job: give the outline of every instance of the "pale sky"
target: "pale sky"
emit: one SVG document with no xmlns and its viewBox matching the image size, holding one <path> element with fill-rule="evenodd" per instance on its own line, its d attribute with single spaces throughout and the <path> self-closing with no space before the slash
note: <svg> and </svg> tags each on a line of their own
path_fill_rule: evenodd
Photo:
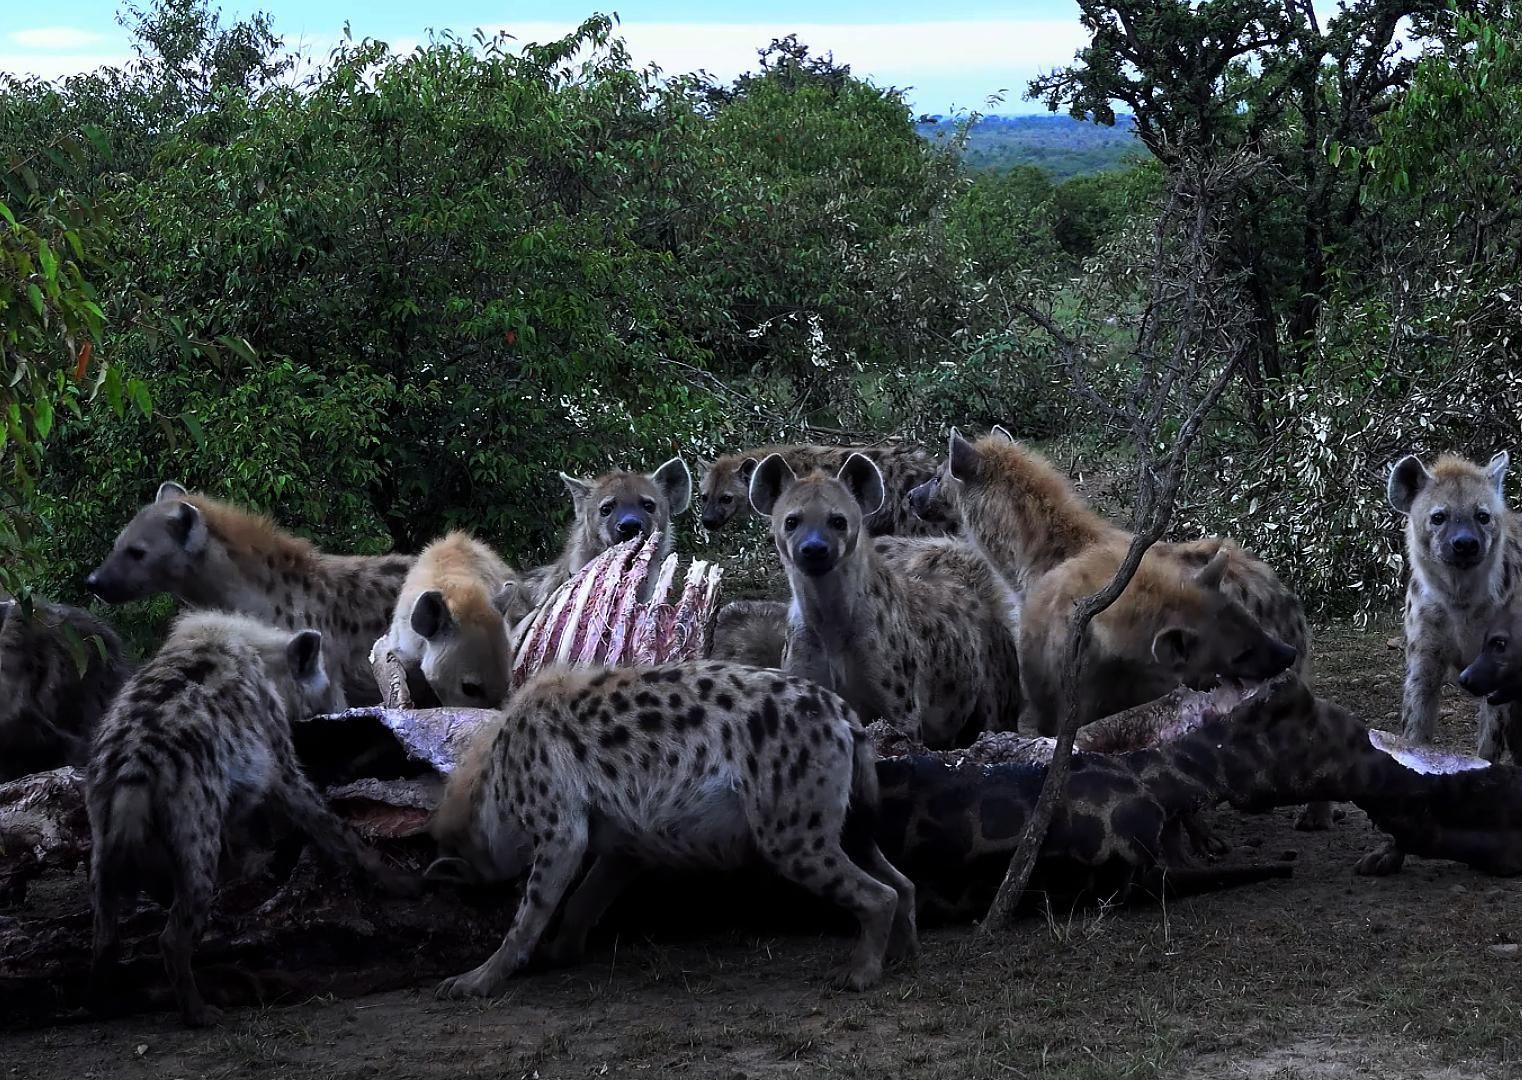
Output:
<svg viewBox="0 0 1522 1080">
<path fill-rule="evenodd" d="M 286 43 L 323 57 L 349 19 L 355 37 L 371 36 L 403 51 L 426 39 L 428 31 L 450 29 L 466 39 L 476 29 L 505 30 L 524 42 L 557 38 L 593 12 L 616 13 L 635 62 L 656 62 L 669 75 L 701 68 L 724 79 L 755 67 L 757 51 L 774 37 L 795 33 L 817 53 L 828 52 L 880 86 L 912 87 L 907 99 L 917 111 L 939 113 L 966 108 L 1007 114 L 1040 111 L 1039 103 L 1022 100 L 1029 78 L 1068 62 L 1084 40 L 1075 0 L 943 0 L 938 5 L 897 0 L 777 0 L 767 3 L 717 5 L 696 0 L 511 0 L 436 0 L 428 4 L 390 0 L 230 0 L 222 5 L 224 24 L 253 11 L 267 11 Z M 129 58 L 126 34 L 115 22 L 117 0 L 59 0 L 48 5 L 14 4 L 0 18 L 0 71 L 53 78 Z M 1005 89 L 1001 105 L 989 109 L 986 98 Z"/>
</svg>

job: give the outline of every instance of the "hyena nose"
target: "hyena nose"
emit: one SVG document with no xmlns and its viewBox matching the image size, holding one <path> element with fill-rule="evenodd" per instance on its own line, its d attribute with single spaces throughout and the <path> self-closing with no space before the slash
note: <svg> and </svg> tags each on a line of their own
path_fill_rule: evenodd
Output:
<svg viewBox="0 0 1522 1080">
<path fill-rule="evenodd" d="M 713 529 L 723 524 L 724 519 L 719 511 L 715 508 L 705 508 L 701 518 L 702 525 L 707 529 Z"/>
<path fill-rule="evenodd" d="M 816 572 L 828 569 L 830 556 L 830 546 L 823 538 L 809 537 L 800 542 L 795 552 L 795 562 L 807 572 Z"/>
<path fill-rule="evenodd" d="M 1480 544 L 1478 538 L 1471 536 L 1458 536 L 1453 539 L 1452 544 L 1455 554 L 1464 558 L 1472 558 L 1478 555 L 1480 550 Z"/>
<path fill-rule="evenodd" d="M 620 539 L 626 541 L 639 536 L 643 531 L 643 523 L 640 518 L 630 515 L 619 519 L 616 526 L 617 533 Z"/>
<path fill-rule="evenodd" d="M 1466 668 L 1458 675 L 1458 681 L 1461 688 L 1470 693 L 1476 693 L 1473 688 L 1474 678 L 1471 668 Z"/>
</svg>

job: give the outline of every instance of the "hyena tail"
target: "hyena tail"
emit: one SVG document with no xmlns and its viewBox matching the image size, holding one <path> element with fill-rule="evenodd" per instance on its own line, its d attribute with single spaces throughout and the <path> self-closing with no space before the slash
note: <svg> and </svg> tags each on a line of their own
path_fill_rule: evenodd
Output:
<svg viewBox="0 0 1522 1080">
<path fill-rule="evenodd" d="M 878 811 L 880 799 L 875 754 L 863 728 L 857 723 L 852 723 L 853 752 L 850 798 L 841 838 L 842 847 L 853 862 L 870 858 L 875 854 Z"/>
<path fill-rule="evenodd" d="M 148 777 L 145 773 L 130 771 L 118 777 L 110 798 L 107 819 L 102 834 L 105 850 L 99 854 L 105 860 L 118 865 L 130 865 L 144 854 L 149 842 L 154 814 L 152 795 Z"/>
</svg>

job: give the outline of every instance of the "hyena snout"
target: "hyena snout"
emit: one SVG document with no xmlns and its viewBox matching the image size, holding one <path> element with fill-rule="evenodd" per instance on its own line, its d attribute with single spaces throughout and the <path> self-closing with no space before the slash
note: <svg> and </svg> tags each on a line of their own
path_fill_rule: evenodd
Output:
<svg viewBox="0 0 1522 1080">
<path fill-rule="evenodd" d="M 1473 696 L 1486 698 L 1490 705 L 1502 705 L 1515 701 L 1522 686 L 1522 681 L 1517 678 L 1510 663 L 1509 638 L 1494 635 L 1486 644 L 1484 651 L 1459 673 L 1458 681 L 1462 689 Z"/>
<path fill-rule="evenodd" d="M 1242 666 L 1248 670 L 1238 672 L 1247 677 L 1261 679 L 1269 679 L 1287 670 L 1295 664 L 1298 658 L 1298 653 L 1296 649 L 1275 638 L 1267 637 L 1260 647 L 1251 651 L 1246 663 Z"/>
<path fill-rule="evenodd" d="M 1484 556 L 1485 547 L 1482 536 L 1468 529 L 1454 529 L 1447 539 L 1448 561 L 1458 566 L 1469 567 L 1479 562 Z"/>
<path fill-rule="evenodd" d="M 929 521 L 939 518 L 939 477 L 933 477 L 910 489 L 908 499 L 911 510 L 921 519 Z"/>
<path fill-rule="evenodd" d="M 830 572 L 835 566 L 839 558 L 834 546 L 820 531 L 810 531 L 798 537 L 793 543 L 792 560 L 795 566 L 804 573 L 811 576 L 818 576 Z"/>
<path fill-rule="evenodd" d="M 84 584 L 86 589 L 101 600 L 110 604 L 124 603 L 135 598 L 134 592 L 118 577 L 110 572 L 107 564 L 103 564 L 86 576 Z"/>
</svg>

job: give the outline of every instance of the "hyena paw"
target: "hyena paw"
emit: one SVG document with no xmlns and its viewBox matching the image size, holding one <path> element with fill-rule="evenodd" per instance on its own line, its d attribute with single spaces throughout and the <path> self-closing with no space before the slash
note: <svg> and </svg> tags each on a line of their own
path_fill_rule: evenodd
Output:
<svg viewBox="0 0 1522 1080">
<path fill-rule="evenodd" d="M 439 983 L 435 990 L 435 998 L 441 1000 L 462 1000 L 473 997 L 494 997 L 500 990 L 499 982 L 484 965 L 464 974 L 448 978 Z"/>
<path fill-rule="evenodd" d="M 859 992 L 869 989 L 881 981 L 882 975 L 882 965 L 880 961 L 875 960 L 868 962 L 852 962 L 833 969 L 828 976 L 830 984 L 839 989 Z"/>
</svg>

